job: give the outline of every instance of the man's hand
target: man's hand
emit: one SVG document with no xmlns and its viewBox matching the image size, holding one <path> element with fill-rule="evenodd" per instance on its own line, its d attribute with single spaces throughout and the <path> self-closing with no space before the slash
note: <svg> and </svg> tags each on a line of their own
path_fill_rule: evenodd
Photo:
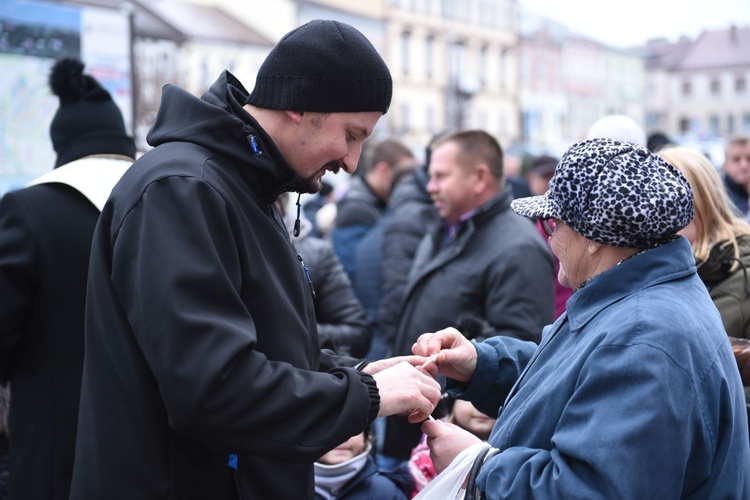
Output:
<svg viewBox="0 0 750 500">
<path fill-rule="evenodd" d="M 472 343 L 464 337 L 462 333 L 454 328 L 447 328 L 434 333 L 426 333 L 421 335 L 412 347 L 412 351 L 415 355 L 427 357 L 438 354 L 435 364 L 440 372 L 449 377 L 460 382 L 470 382 L 476 369 L 477 353 Z"/>
<path fill-rule="evenodd" d="M 421 427 L 422 432 L 427 435 L 427 444 L 430 449 L 430 454 L 436 472 L 439 474 L 448 467 L 455 457 L 463 451 L 481 440 L 473 434 L 453 424 L 440 421 L 434 421 L 428 420 L 423 423 Z"/>
<path fill-rule="evenodd" d="M 429 417 L 440 399 L 441 395 L 441 390 L 440 386 L 429 373 L 405 361 L 401 361 L 394 365 L 375 372 L 373 376 L 377 384 L 380 397 L 380 410 L 377 416 L 386 416 L 405 413 L 410 413 L 408 420 L 412 423 L 418 423 Z M 367 365 L 365 371 L 373 365 Z"/>
<path fill-rule="evenodd" d="M 419 367 L 434 378 L 438 377 L 438 370 L 434 361 L 429 358 L 421 356 L 399 356 L 370 362 L 362 371 L 371 375 L 374 375 L 379 372 L 397 365 L 400 363 L 405 362 L 415 367 Z"/>
</svg>

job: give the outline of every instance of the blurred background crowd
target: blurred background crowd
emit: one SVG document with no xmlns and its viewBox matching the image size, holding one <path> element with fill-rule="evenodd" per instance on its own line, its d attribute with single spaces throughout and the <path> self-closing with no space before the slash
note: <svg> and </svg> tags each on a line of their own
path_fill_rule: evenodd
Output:
<svg viewBox="0 0 750 500">
<path fill-rule="evenodd" d="M 563 151 L 582 139 L 611 138 L 644 146 L 678 168 L 690 182 L 695 196 L 696 219 L 682 233 L 691 243 L 699 272 L 721 314 L 747 388 L 750 383 L 750 285 L 750 226 L 748 222 L 750 181 L 750 27 L 732 25 L 677 40 L 655 39 L 635 48 L 612 47 L 522 8 L 517 0 L 276 1 L 263 3 L 216 0 L 89 0 L 65 2 L 6 0 L 0 6 L 0 60 L 3 103 L 0 112 L 0 195 L 20 188 L 55 165 L 59 141 L 78 131 L 50 123 L 58 111 L 58 98 L 46 81 L 53 63 L 64 57 L 80 58 L 123 113 L 116 116 L 119 137 L 131 136 L 127 158 L 150 150 L 145 138 L 155 119 L 163 84 L 174 83 L 199 96 L 224 68 L 236 74 L 249 89 L 262 61 L 284 31 L 315 18 L 337 19 L 358 27 L 373 43 L 390 67 L 395 87 L 391 107 L 365 145 L 356 174 L 325 175 L 321 193 L 278 199 L 293 242 L 313 278 L 320 346 L 352 357 L 374 359 L 407 354 L 417 334 L 453 325 L 472 340 L 503 335 L 539 342 L 534 333 L 561 315 L 571 291 L 556 281 L 559 263 L 547 247 L 548 227 L 523 223 L 507 210 L 510 199 L 545 193 Z M 397 418 L 378 419 L 366 434 L 356 436 L 345 459 L 367 452 L 407 495 L 414 495 L 435 475 L 420 432 Z M 439 181 L 457 170 L 468 152 L 478 155 L 477 164 L 491 165 L 481 191 L 463 192 L 460 184 Z M 438 414 L 486 439 L 489 418 L 448 399 Z M 322 458 L 315 470 L 335 484 L 334 466 L 343 461 L 333 454 Z M 7 450 L 7 415 L 0 416 L 0 484 Z M 435 256 L 451 245 L 463 256 L 442 261 Z M 86 112 L 80 111 L 72 123 L 84 124 Z M 7 393 L 0 393 L 0 409 L 7 409 Z"/>
<path fill-rule="evenodd" d="M 675 39 L 652 38 L 635 47 L 614 46 L 576 31 L 525 6 L 522 0 L 365 0 L 360 2 L 279 0 L 272 2 L 233 2 L 226 0 L 86 0 L 64 1 L 7 0 L 0 5 L 0 64 L 3 68 L 0 133 L 0 194 L 45 172 L 54 155 L 45 135 L 56 101 L 46 89 L 44 79 L 53 60 L 70 55 L 86 62 L 87 70 L 112 93 L 141 152 L 149 148 L 145 138 L 157 111 L 163 84 L 174 83 L 200 96 L 222 69 L 229 69 L 250 89 L 260 63 L 283 33 L 314 18 L 339 19 L 356 27 L 370 39 L 386 61 L 394 78 L 394 96 L 390 111 L 378 125 L 373 138 L 396 136 L 420 159 L 431 137 L 442 130 L 476 128 L 486 130 L 499 140 L 509 158 L 508 173 L 527 172 L 533 157 L 546 153 L 558 156 L 572 143 L 584 138 L 590 124 L 603 115 L 620 114 L 633 118 L 649 134 L 661 131 L 678 143 L 701 149 L 718 168 L 722 165 L 726 138 L 750 127 L 750 26 L 742 24 L 743 12 L 726 13 L 734 21 Z M 679 18 L 663 18 L 663 25 L 679 25 Z M 345 184 L 348 179 L 341 175 L 330 182 Z"/>
</svg>

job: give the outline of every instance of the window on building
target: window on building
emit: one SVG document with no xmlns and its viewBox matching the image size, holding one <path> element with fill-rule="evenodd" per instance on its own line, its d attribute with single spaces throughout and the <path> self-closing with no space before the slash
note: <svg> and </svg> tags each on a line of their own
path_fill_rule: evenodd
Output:
<svg viewBox="0 0 750 500">
<path fill-rule="evenodd" d="M 435 113 L 433 105 L 428 105 L 426 109 L 426 130 L 430 133 L 434 133 L 437 128 L 435 121 Z"/>
<path fill-rule="evenodd" d="M 401 34 L 402 58 L 402 75 L 409 75 L 410 63 L 410 58 L 409 56 L 410 52 L 411 32 L 406 31 Z"/>
<path fill-rule="evenodd" d="M 428 36 L 426 40 L 425 55 L 426 53 L 426 76 L 431 79 L 434 75 L 434 58 L 435 36 Z"/>
<path fill-rule="evenodd" d="M 498 26 L 499 28 L 497 9 L 497 0 L 484 0 L 479 2 L 478 8 L 479 22 L 486 25 L 491 26 Z"/>
<path fill-rule="evenodd" d="M 719 135 L 719 119 L 718 115 L 710 115 L 709 118 L 709 128 L 712 134 L 717 135 Z"/>
<path fill-rule="evenodd" d="M 691 120 L 688 118 L 682 117 L 684 118 L 680 118 L 679 123 L 679 129 L 681 133 L 686 133 L 690 131 L 690 126 Z"/>
<path fill-rule="evenodd" d="M 478 114 L 478 127 L 483 130 L 486 130 L 488 126 L 488 120 L 487 111 L 485 110 L 480 110 Z"/>
<path fill-rule="evenodd" d="M 750 128 L 750 114 L 748 113 L 747 113 L 743 115 L 742 122 L 742 127 L 743 129 Z"/>
<path fill-rule="evenodd" d="M 727 116 L 727 134 L 730 135 L 735 133 L 735 117 L 732 113 Z"/>
<path fill-rule="evenodd" d="M 401 113 L 401 132 L 405 133 L 409 132 L 411 127 L 410 118 L 410 108 L 409 103 L 402 103 L 400 107 Z"/>
<path fill-rule="evenodd" d="M 483 45 L 480 50 L 479 63 L 480 87 L 486 87 L 488 83 L 487 78 L 488 55 L 489 49 L 487 45 Z"/>
<path fill-rule="evenodd" d="M 739 94 L 744 94 L 746 91 L 746 81 L 744 77 L 745 76 L 737 76 L 735 79 L 735 92 Z"/>
<path fill-rule="evenodd" d="M 443 0 L 443 13 L 446 18 L 450 18 L 462 20 L 470 20 L 471 16 L 471 4 L 467 4 L 464 0 Z"/>
<path fill-rule="evenodd" d="M 684 96 L 688 96 L 691 94 L 692 90 L 692 86 L 690 80 L 686 80 L 682 82 L 682 93 Z"/>
<path fill-rule="evenodd" d="M 450 52 L 450 69 L 449 67 L 451 81 L 458 82 L 461 75 L 466 75 L 465 60 L 465 45 L 461 42 L 456 42 L 451 45 Z"/>
<path fill-rule="evenodd" d="M 656 92 L 655 87 L 655 85 L 653 79 L 647 77 L 646 86 L 646 97 L 650 97 L 651 98 L 655 97 Z"/>
<path fill-rule="evenodd" d="M 719 95 L 721 92 L 721 83 L 719 79 L 717 78 L 713 78 L 710 82 L 710 91 L 712 95 Z"/>
<path fill-rule="evenodd" d="M 500 52 L 499 67 L 499 74 L 500 88 L 505 89 L 507 85 L 507 75 L 506 66 L 508 57 L 507 50 L 508 49 L 502 48 Z M 527 60 L 523 62 L 528 66 Z M 527 70 L 526 76 L 528 80 L 528 71 Z M 527 66 L 525 69 L 528 70 Z M 523 65 L 522 70 L 523 72 Z"/>
<path fill-rule="evenodd" d="M 541 89 L 549 89 L 548 82 L 549 77 L 547 69 L 548 67 L 547 50 L 540 50 L 536 62 L 536 81 Z"/>
</svg>

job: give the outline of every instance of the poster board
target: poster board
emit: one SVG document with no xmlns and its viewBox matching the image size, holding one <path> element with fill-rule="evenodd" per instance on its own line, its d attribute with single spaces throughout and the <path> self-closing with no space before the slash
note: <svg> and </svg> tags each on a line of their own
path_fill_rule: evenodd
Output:
<svg viewBox="0 0 750 500">
<path fill-rule="evenodd" d="M 130 19 L 126 11 L 79 5 L 23 0 L 3 0 L 0 4 L 0 194 L 22 187 L 30 180 L 52 169 L 56 157 L 49 136 L 49 126 L 58 106 L 58 98 L 51 93 L 48 84 L 49 71 L 56 60 L 65 57 L 77 57 L 85 63 L 85 72 L 95 77 L 110 93 L 122 112 L 127 129 L 131 131 L 133 122 Z"/>
</svg>

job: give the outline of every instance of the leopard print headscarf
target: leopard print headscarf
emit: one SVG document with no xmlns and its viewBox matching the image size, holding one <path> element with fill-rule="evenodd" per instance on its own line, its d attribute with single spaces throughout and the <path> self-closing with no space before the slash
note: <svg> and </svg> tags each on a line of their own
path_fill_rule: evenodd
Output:
<svg viewBox="0 0 750 500">
<path fill-rule="evenodd" d="M 520 215 L 532 218 L 557 218 L 586 238 L 606 245 L 644 249 L 652 248 L 673 240 L 677 232 L 686 226 L 694 217 L 693 194 L 688 182 L 678 170 L 642 146 L 610 139 L 596 138 L 572 145 L 561 159 L 550 182 L 548 191 L 544 195 L 518 199 L 511 202 L 511 208 Z"/>
</svg>

